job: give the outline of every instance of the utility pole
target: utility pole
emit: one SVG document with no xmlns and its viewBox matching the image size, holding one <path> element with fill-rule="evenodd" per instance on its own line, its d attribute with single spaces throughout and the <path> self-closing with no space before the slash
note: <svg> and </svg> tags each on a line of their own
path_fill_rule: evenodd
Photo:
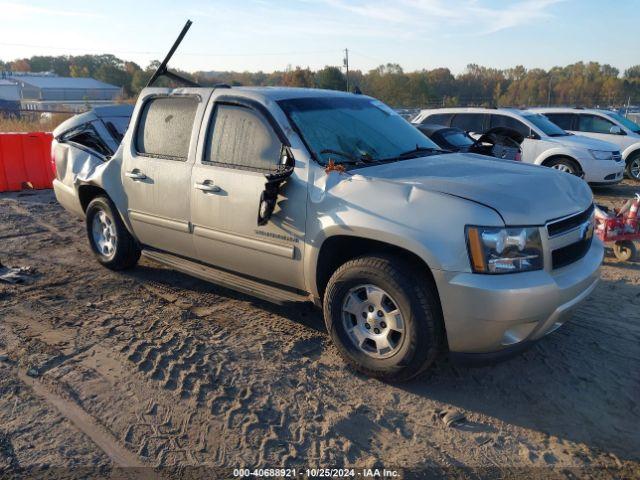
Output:
<svg viewBox="0 0 640 480">
<path fill-rule="evenodd" d="M 548 96 L 547 107 L 551 106 L 550 105 L 551 100 L 551 96 L 552 78 L 550 74 L 549 78 L 548 87 Z"/>
<path fill-rule="evenodd" d="M 343 60 L 343 64 L 346 69 L 346 91 L 348 92 L 350 91 L 349 86 L 349 52 L 347 48 L 345 48 L 344 53 L 345 51 L 345 55 Z"/>
</svg>

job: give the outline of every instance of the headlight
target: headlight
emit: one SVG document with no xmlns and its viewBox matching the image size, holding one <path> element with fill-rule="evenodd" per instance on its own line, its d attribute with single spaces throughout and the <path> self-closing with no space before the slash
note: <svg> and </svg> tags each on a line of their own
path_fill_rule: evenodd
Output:
<svg viewBox="0 0 640 480">
<path fill-rule="evenodd" d="M 498 274 L 538 270 L 543 269 L 543 256 L 541 239 L 538 227 L 503 228 L 467 226 L 466 231 L 467 242 L 472 269 L 476 273 Z"/>
<path fill-rule="evenodd" d="M 613 158 L 613 152 L 609 151 L 593 150 L 589 150 L 589 151 L 593 157 L 597 160 L 612 160 Z"/>
</svg>

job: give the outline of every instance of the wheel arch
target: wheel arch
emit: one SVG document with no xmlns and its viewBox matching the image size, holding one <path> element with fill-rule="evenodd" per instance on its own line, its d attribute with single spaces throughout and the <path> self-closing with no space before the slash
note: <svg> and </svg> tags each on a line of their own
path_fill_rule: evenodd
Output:
<svg viewBox="0 0 640 480">
<path fill-rule="evenodd" d="M 127 218 L 118 208 L 112 197 L 108 194 L 106 190 L 100 186 L 90 183 L 82 183 L 77 188 L 78 197 L 82 210 L 85 214 L 88 207 L 92 200 L 99 196 L 104 196 L 110 200 L 129 233 L 137 240 L 137 238 Z"/>
<path fill-rule="evenodd" d="M 554 154 L 545 158 L 541 161 L 540 165 L 548 167 L 551 162 L 555 160 L 565 159 L 575 164 L 578 168 L 580 173 L 584 174 L 584 170 L 580 162 L 575 158 L 569 155 L 565 154 Z"/>
</svg>

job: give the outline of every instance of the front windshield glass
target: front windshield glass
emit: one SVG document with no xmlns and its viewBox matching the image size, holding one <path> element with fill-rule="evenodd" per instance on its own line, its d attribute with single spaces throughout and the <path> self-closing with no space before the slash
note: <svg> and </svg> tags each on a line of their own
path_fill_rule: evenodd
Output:
<svg viewBox="0 0 640 480">
<path fill-rule="evenodd" d="M 331 159 L 336 163 L 352 163 L 360 161 L 373 161 L 391 159 L 409 151 L 424 149 L 438 149 L 439 147 L 382 102 L 371 98 L 355 95 L 351 97 L 340 96 L 290 99 L 277 102 L 290 120 L 297 128 L 314 156 L 320 163 L 325 164 Z"/>
<path fill-rule="evenodd" d="M 530 114 L 528 115 L 524 115 L 523 117 L 539 129 L 546 135 L 551 137 L 566 136 L 570 134 L 563 130 L 544 116 L 539 114 Z"/>
<path fill-rule="evenodd" d="M 639 125 L 623 116 L 617 113 L 613 112 L 607 112 L 607 115 L 616 120 L 626 128 L 636 133 L 640 133 L 640 125 Z"/>
<path fill-rule="evenodd" d="M 473 145 L 474 141 L 467 135 L 463 132 L 453 131 L 445 131 L 442 135 L 447 142 L 452 145 L 458 147 L 467 147 Z"/>
</svg>

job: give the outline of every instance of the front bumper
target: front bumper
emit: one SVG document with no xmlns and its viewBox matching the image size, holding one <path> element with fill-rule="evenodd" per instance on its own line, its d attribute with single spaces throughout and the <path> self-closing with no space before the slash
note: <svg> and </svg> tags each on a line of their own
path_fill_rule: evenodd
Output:
<svg viewBox="0 0 640 480">
<path fill-rule="evenodd" d="M 578 159 L 584 172 L 584 179 L 587 183 L 594 184 L 599 184 L 603 185 L 619 183 L 623 180 L 625 168 L 625 164 L 624 159 L 618 162 L 610 160 Z"/>
<path fill-rule="evenodd" d="M 599 281 L 599 273 L 604 254 L 604 246 L 595 238 L 588 253 L 580 260 L 568 266 L 552 271 L 539 271 L 500 275 L 485 275 L 440 271 L 433 272 L 440 295 L 450 353 L 455 354 L 497 354 L 521 349 L 536 340 L 560 327 L 570 316 L 572 310 L 593 291 Z"/>
</svg>

